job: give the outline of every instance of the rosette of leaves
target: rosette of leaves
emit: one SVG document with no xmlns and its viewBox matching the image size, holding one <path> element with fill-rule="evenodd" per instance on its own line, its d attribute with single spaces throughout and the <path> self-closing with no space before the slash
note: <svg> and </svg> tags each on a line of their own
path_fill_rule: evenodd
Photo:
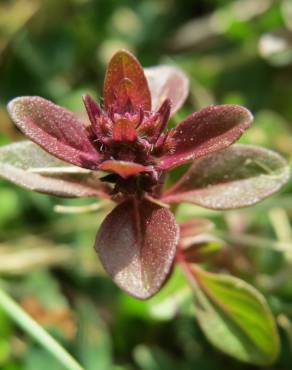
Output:
<svg viewBox="0 0 292 370">
<path fill-rule="evenodd" d="M 105 269 L 119 287 L 131 295 L 140 299 L 146 299 L 158 292 L 171 274 L 174 261 L 181 264 L 196 296 L 197 317 L 203 330 L 211 342 L 222 350 L 242 360 L 260 364 L 270 363 L 276 358 L 278 347 L 277 332 L 273 318 L 263 297 L 248 285 L 233 278 L 212 275 L 194 267 L 208 256 L 218 245 L 218 241 L 198 238 L 198 223 L 188 223 L 179 227 L 168 205 L 186 202 L 213 209 L 232 209 L 253 205 L 279 190 L 288 181 L 289 171 L 286 160 L 273 151 L 249 145 L 232 145 L 252 123 L 253 116 L 246 108 L 236 105 L 210 106 L 190 115 L 172 129 L 167 129 L 169 119 L 183 105 L 188 93 L 188 79 L 182 71 L 173 66 L 158 66 L 144 70 L 135 57 L 126 50 L 116 52 L 109 63 L 105 77 L 102 107 L 88 95 L 83 97 L 88 119 L 84 121 L 71 112 L 45 99 L 35 96 L 17 97 L 8 104 L 8 111 L 15 124 L 32 141 L 24 141 L 2 147 L 0 151 L 0 174 L 7 179 L 30 190 L 63 197 L 96 197 L 110 200 L 117 204 L 103 222 L 97 233 L 95 248 Z M 167 176 L 173 169 L 187 163 L 191 164 L 186 173 L 168 189 L 165 185 Z"/>
</svg>

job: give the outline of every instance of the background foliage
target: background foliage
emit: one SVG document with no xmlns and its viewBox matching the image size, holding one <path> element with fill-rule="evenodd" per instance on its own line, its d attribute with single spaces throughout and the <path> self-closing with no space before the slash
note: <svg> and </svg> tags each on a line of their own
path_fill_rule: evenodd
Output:
<svg viewBox="0 0 292 370">
<path fill-rule="evenodd" d="M 184 69 L 191 79 L 191 93 L 185 108 L 175 116 L 174 123 L 192 111 L 213 103 L 237 103 L 247 106 L 255 115 L 255 123 L 240 142 L 262 145 L 277 150 L 290 160 L 292 149 L 292 6 L 290 0 L 215 0 L 139 0 L 46 0 L 0 0 L 0 144 L 23 139 L 6 114 L 5 106 L 9 99 L 19 95 L 40 95 L 76 111 L 82 111 L 81 94 L 87 92 L 100 96 L 105 66 L 113 52 L 122 46 L 133 51 L 145 66 L 161 63 L 174 64 Z M 132 370 L 189 369 L 214 370 L 229 368 L 246 370 L 254 367 L 240 363 L 216 351 L 204 338 L 194 318 L 195 311 L 186 287 L 178 275 L 158 296 L 146 303 L 126 296 L 103 274 L 92 247 L 97 229 L 106 211 L 84 215 L 66 215 L 54 212 L 54 206 L 87 204 L 89 200 L 62 200 L 29 192 L 1 180 L 0 185 L 0 263 L 1 283 L 35 319 L 60 341 L 82 364 L 86 370 Z M 212 260 L 210 270 L 227 272 L 244 279 L 259 289 L 267 298 L 280 328 L 282 351 L 278 362 L 268 369 L 289 370 L 292 362 L 292 226 L 292 182 L 281 193 L 252 208 L 224 213 L 204 210 L 194 206 L 180 206 L 178 213 L 180 220 L 204 216 L 216 223 L 215 235 L 227 240 L 227 245 Z M 0 368 L 4 370 L 62 369 L 48 353 L 17 328 L 4 313 L 0 311 Z"/>
</svg>

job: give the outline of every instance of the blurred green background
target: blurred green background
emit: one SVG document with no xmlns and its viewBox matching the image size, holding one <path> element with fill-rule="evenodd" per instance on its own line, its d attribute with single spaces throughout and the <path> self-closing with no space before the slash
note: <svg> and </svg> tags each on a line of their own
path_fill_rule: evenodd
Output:
<svg viewBox="0 0 292 370">
<path fill-rule="evenodd" d="M 192 111 L 213 103 L 235 103 L 247 106 L 256 115 L 254 124 L 241 141 L 275 149 L 290 160 L 292 151 L 292 0 L 278 0 L 192 0 L 0 0 L 0 145 L 23 139 L 8 117 L 5 107 L 10 98 L 21 95 L 41 95 L 75 111 L 82 111 L 81 95 L 86 92 L 96 97 L 100 96 L 106 64 L 113 53 L 122 47 L 132 50 L 144 66 L 164 63 L 177 65 L 189 75 L 191 92 L 186 105 L 174 118 L 175 123 Z M 0 184 L 0 273 L 1 283 L 29 313 L 67 348 L 87 370 L 189 370 L 252 369 L 256 367 L 237 362 L 212 348 L 199 330 L 188 290 L 178 276 L 156 297 L 147 302 L 140 302 L 123 294 L 103 272 L 93 249 L 96 231 L 107 210 L 85 215 L 65 215 L 54 212 L 54 206 L 87 204 L 93 200 L 63 200 L 26 191 L 1 179 Z M 181 219 L 206 216 L 216 224 L 218 234 L 229 242 L 213 259 L 211 268 L 215 271 L 229 272 L 253 284 L 266 296 L 277 320 L 281 335 L 282 351 L 278 362 L 268 369 L 287 370 L 292 367 L 292 251 L 292 187 L 291 182 L 281 193 L 252 208 L 224 213 L 203 210 L 193 206 L 181 206 L 177 215 Z M 0 310 L 0 370 L 63 369 L 56 361 L 25 334 Z M 285 242 L 288 248 L 280 250 L 278 241 Z"/>
</svg>

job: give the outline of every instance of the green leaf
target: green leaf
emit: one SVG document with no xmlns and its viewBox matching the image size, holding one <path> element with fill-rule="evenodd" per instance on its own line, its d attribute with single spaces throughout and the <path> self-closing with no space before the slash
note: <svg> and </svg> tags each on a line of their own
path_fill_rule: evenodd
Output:
<svg viewBox="0 0 292 370">
<path fill-rule="evenodd" d="M 196 316 L 200 326 L 209 341 L 216 347 L 227 354 L 233 356 L 239 360 L 257 365 L 267 365 L 273 363 L 277 358 L 279 351 L 279 339 L 276 326 L 275 321 L 264 297 L 254 288 L 245 282 L 237 278 L 226 275 L 219 275 L 211 273 L 196 268 L 193 270 L 196 281 L 194 292 L 195 294 Z"/>
<path fill-rule="evenodd" d="M 24 365 L 23 369 L 26 370 L 32 370 L 36 369 L 49 370 L 53 369 L 56 370 L 63 370 L 64 368 L 60 363 L 59 365 L 58 361 L 48 354 L 45 350 L 41 348 L 32 347 L 30 348 L 29 348 L 24 359 Z"/>
<path fill-rule="evenodd" d="M 181 311 L 182 305 L 186 303 L 192 306 L 191 291 L 186 284 L 185 278 L 179 268 L 174 268 L 174 269 L 169 280 L 161 290 L 158 294 L 153 297 L 145 303 L 147 306 L 150 315 L 156 320 L 169 320 L 174 318 L 178 311 Z"/>
<path fill-rule="evenodd" d="M 162 370 L 160 369 L 176 370 L 181 367 L 179 363 L 169 356 L 169 355 L 159 348 L 155 347 L 151 347 L 144 345 L 139 345 L 134 349 L 133 356 L 135 361 L 139 366 L 140 370 Z"/>
<path fill-rule="evenodd" d="M 84 300 L 80 300 L 78 303 L 78 310 L 77 308 L 79 323 L 77 341 L 77 351 L 85 370 L 110 370 L 113 364 L 111 342 L 109 333 L 105 323 L 100 316 L 96 308 L 90 301 Z"/>
</svg>

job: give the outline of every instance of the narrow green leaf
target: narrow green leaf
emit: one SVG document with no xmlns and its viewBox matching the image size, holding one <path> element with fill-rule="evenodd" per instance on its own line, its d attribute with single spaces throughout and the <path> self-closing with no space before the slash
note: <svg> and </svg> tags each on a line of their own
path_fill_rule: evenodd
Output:
<svg viewBox="0 0 292 370">
<path fill-rule="evenodd" d="M 21 306 L 15 301 L 0 287 L 0 306 L 3 310 L 15 323 L 34 339 L 61 364 L 63 365 L 64 369 L 71 370 L 84 370 L 68 352 L 49 334 L 33 319 L 25 312 Z"/>
<path fill-rule="evenodd" d="M 279 348 L 279 340 L 275 321 L 264 297 L 254 288 L 245 282 L 237 278 L 226 275 L 219 275 L 207 272 L 197 268 L 193 270 L 196 281 L 194 292 L 195 294 L 196 316 L 200 326 L 208 339 L 215 347 L 239 360 L 257 365 L 267 365 L 273 363 L 278 356 Z"/>
</svg>

